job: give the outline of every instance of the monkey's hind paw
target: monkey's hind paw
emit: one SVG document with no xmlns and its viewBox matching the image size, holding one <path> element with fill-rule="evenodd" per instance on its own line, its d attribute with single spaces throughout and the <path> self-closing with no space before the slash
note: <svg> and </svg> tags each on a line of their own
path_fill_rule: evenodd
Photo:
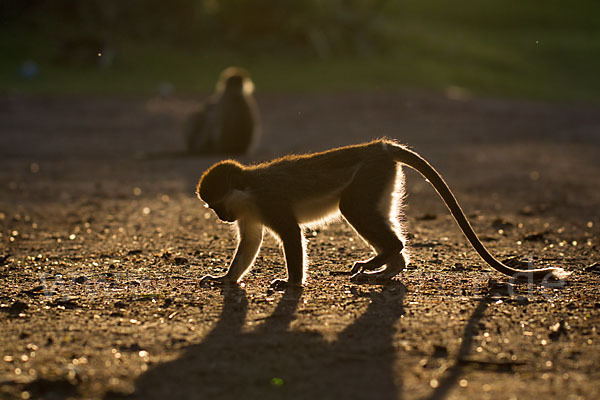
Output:
<svg viewBox="0 0 600 400">
<path fill-rule="evenodd" d="M 355 262 L 352 267 L 350 274 L 353 277 L 362 273 L 364 268 L 365 262 Z"/>
<path fill-rule="evenodd" d="M 391 282 L 393 277 L 397 275 L 396 273 L 389 273 L 393 271 L 387 271 L 385 268 L 383 271 L 373 272 L 366 272 L 362 271 L 355 274 L 350 278 L 350 281 L 357 284 L 387 284 Z"/>
</svg>

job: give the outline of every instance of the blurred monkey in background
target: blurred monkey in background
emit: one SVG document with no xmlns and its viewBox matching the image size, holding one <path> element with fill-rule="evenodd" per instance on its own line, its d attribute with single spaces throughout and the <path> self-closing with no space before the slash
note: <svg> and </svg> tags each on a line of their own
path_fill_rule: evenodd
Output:
<svg viewBox="0 0 600 400">
<path fill-rule="evenodd" d="M 216 86 L 216 91 L 206 103 L 197 111 L 190 116 L 185 127 L 185 139 L 188 152 L 198 154 L 220 154 L 239 155 L 249 153 L 257 144 L 260 134 L 260 123 L 258 107 L 253 96 L 254 84 L 246 70 L 236 67 L 229 67 L 222 71 Z"/>
</svg>

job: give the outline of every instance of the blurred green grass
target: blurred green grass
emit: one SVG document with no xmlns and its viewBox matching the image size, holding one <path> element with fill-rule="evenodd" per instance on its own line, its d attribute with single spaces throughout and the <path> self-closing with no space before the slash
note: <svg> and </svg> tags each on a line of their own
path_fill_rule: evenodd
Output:
<svg viewBox="0 0 600 400">
<path fill-rule="evenodd" d="M 27 27 L 7 24 L 0 28 L 0 92 L 124 94 L 147 94 L 155 92 L 160 84 L 166 82 L 179 94 L 211 91 L 220 70 L 229 65 L 242 65 L 250 71 L 260 92 L 302 92 L 372 90 L 388 90 L 403 88 L 443 91 L 450 87 L 459 87 L 480 96 L 506 97 L 566 101 L 598 102 L 600 98 L 600 2 L 577 0 L 568 4 L 553 0 L 542 1 L 458 0 L 454 2 L 405 0 L 388 2 L 385 11 L 388 22 L 388 51 L 323 58 L 291 51 L 253 53 L 214 48 L 193 49 L 158 41 L 152 43 L 127 40 L 119 43 L 113 65 L 103 69 L 96 66 L 62 66 L 55 62 L 56 46 L 44 33 L 36 33 Z M 32 60 L 40 67 L 37 76 L 29 80 L 20 77 L 19 69 L 26 60 Z"/>
</svg>

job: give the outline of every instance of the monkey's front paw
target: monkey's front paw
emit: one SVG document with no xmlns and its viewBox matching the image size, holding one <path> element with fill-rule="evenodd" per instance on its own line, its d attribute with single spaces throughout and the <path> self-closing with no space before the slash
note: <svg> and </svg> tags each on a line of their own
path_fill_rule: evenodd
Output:
<svg viewBox="0 0 600 400">
<path fill-rule="evenodd" d="M 276 279 L 271 282 L 269 289 L 272 291 L 282 292 L 285 291 L 288 286 L 288 281 L 280 279 Z"/>
<path fill-rule="evenodd" d="M 287 290 L 285 289 L 296 287 L 301 288 L 302 286 L 301 284 L 297 284 L 291 283 L 288 281 L 280 279 L 276 279 L 271 282 L 271 283 L 269 287 L 269 290 L 275 292 L 283 292 Z"/>
<path fill-rule="evenodd" d="M 230 282 L 225 275 L 221 276 L 217 276 L 207 275 L 200 279 L 199 284 L 201 286 L 227 285 L 230 283 Z"/>
</svg>

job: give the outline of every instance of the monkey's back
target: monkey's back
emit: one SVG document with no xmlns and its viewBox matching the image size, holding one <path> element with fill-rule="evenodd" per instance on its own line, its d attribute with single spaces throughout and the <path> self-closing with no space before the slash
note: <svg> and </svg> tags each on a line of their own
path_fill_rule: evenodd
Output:
<svg viewBox="0 0 600 400">
<path fill-rule="evenodd" d="M 287 203 L 291 204 L 310 201 L 311 198 L 336 197 L 347 187 L 361 168 L 381 168 L 394 171 L 395 162 L 390 157 L 385 147 L 387 140 L 377 140 L 366 144 L 348 146 L 318 153 L 302 155 L 289 155 L 269 162 L 256 165 L 247 168 L 251 191 L 274 202 Z M 314 187 L 316 181 L 319 187 Z"/>
</svg>

